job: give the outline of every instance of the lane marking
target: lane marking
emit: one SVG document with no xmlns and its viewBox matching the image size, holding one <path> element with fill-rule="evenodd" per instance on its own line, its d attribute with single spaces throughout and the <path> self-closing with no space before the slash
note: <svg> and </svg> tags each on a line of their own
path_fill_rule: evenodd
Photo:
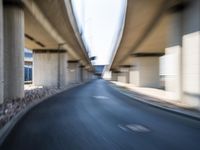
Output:
<svg viewBox="0 0 200 150">
<path fill-rule="evenodd" d="M 129 130 L 125 129 L 127 128 L 119 124 L 118 127 L 122 130 L 126 132 Z"/>
<path fill-rule="evenodd" d="M 142 125 L 136 124 L 129 124 L 125 126 L 127 127 L 125 128 L 127 128 L 134 132 L 151 132 L 149 131 L 151 130 L 146 127 Z"/>
<path fill-rule="evenodd" d="M 96 95 L 98 96 L 93 96 L 94 98 L 99 99 L 110 99 L 108 97 L 104 96 Z"/>
</svg>

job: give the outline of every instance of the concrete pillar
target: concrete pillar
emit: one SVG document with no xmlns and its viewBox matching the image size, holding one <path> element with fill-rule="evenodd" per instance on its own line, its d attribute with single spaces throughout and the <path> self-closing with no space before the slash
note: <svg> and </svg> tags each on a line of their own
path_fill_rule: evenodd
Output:
<svg viewBox="0 0 200 150">
<path fill-rule="evenodd" d="M 118 74 L 117 80 L 120 82 L 126 83 L 130 83 L 130 66 L 125 66 L 120 68 L 120 72 Z"/>
<path fill-rule="evenodd" d="M 88 81 L 88 80 L 92 79 L 92 72 L 87 69 L 89 68 L 84 68 L 83 72 L 84 80 L 84 81 Z"/>
<path fill-rule="evenodd" d="M 130 74 L 129 78 L 130 84 L 134 85 L 135 86 L 139 86 L 139 72 L 138 65 L 135 64 L 136 62 L 136 61 L 135 59 L 133 64 L 134 64 L 136 65 L 133 65 L 130 69 Z"/>
<path fill-rule="evenodd" d="M 166 48 L 166 62 L 168 67 L 166 67 L 167 72 L 166 81 L 166 90 L 174 93 L 175 98 L 182 100 L 189 104 L 190 106 L 200 108 L 200 0 L 193 0 L 191 1 L 187 1 L 185 7 L 180 7 L 179 4 L 172 9 L 173 11 L 169 14 L 171 15 L 171 19 L 169 31 L 170 31 L 169 37 L 168 48 Z M 179 9 L 173 9 L 177 7 Z"/>
<path fill-rule="evenodd" d="M 182 74 L 182 78 L 183 86 L 182 84 L 183 90 L 183 99 L 191 105 L 200 109 L 200 1 L 198 0 L 192 0 L 183 11 L 183 32 L 182 41 L 183 45 L 182 60 L 183 69 Z"/>
<path fill-rule="evenodd" d="M 172 94 L 170 96 L 175 99 L 181 99 L 181 87 L 182 87 L 181 83 L 182 77 L 181 78 L 182 62 L 182 38 L 182 12 L 179 10 L 178 12 L 175 8 L 176 11 L 172 11 L 170 14 L 170 19 L 171 17 L 169 28 L 169 32 L 168 45 L 166 49 L 165 50 L 165 72 L 166 70 L 165 79 L 165 90 Z"/>
<path fill-rule="evenodd" d="M 83 82 L 84 82 L 84 67 L 86 66 L 80 65 L 80 81 Z"/>
<path fill-rule="evenodd" d="M 33 53 L 33 83 L 34 85 L 52 87 L 58 87 L 58 88 L 66 86 L 68 82 L 67 77 L 68 79 L 67 61 L 68 57 L 67 56 L 67 52 L 64 50 L 34 50 Z"/>
<path fill-rule="evenodd" d="M 68 61 L 68 71 L 69 79 L 69 83 L 74 83 L 72 84 L 76 83 L 80 83 L 81 82 L 80 69 L 81 71 L 80 66 L 80 65 L 79 61 Z"/>
<path fill-rule="evenodd" d="M 159 70 L 159 57 L 157 56 L 150 56 L 146 55 L 148 56 L 138 57 L 134 57 L 133 60 L 133 66 L 130 70 L 130 83 L 131 83 L 137 86 L 145 87 L 160 88 Z"/>
<path fill-rule="evenodd" d="M 83 81 L 87 81 L 87 71 L 84 67 L 83 70 Z"/>
<path fill-rule="evenodd" d="M 86 70 L 86 79 L 88 82 L 89 78 L 89 73 L 87 68 Z"/>
<path fill-rule="evenodd" d="M 93 77 L 93 74 L 91 70 L 88 71 L 89 75 L 89 79 L 90 81 Z"/>
<path fill-rule="evenodd" d="M 111 80 L 114 81 L 118 81 L 118 76 L 119 72 L 115 71 L 112 71 L 111 76 Z"/>
<path fill-rule="evenodd" d="M 11 99 L 22 98 L 24 95 L 24 12 L 22 8 L 19 3 L 10 3 L 5 1 L 4 6 L 4 12 L 3 10 L 4 16 L 4 98 L 7 99 Z"/>
<path fill-rule="evenodd" d="M 90 77 L 89 78 L 90 74 L 89 76 L 89 70 L 87 69 L 85 70 L 86 74 L 86 81 L 88 81 Z"/>
<path fill-rule="evenodd" d="M 3 103 L 4 95 L 4 77 L 3 79 L 4 74 L 3 71 L 4 73 L 3 69 L 4 71 L 3 66 L 4 63 L 3 58 L 3 13 L 2 0 L 0 0 L 0 104 Z"/>
</svg>

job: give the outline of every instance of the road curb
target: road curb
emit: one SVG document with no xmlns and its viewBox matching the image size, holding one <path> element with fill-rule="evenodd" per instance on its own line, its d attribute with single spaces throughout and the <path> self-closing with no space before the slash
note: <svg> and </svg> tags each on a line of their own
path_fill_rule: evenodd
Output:
<svg viewBox="0 0 200 150">
<path fill-rule="evenodd" d="M 32 103 L 22 110 L 23 111 L 18 112 L 16 116 L 15 116 L 8 122 L 6 124 L 3 128 L 0 129 L 0 145 L 2 145 L 2 144 L 11 131 L 19 120 L 29 111 L 34 107 L 41 103 L 42 102 L 52 97 L 62 93 L 62 92 L 67 91 L 71 89 L 75 88 L 84 84 L 86 84 L 92 81 L 90 80 L 87 81 L 76 85 L 74 85 L 70 87 L 68 87 L 62 90 L 57 93 L 54 94 L 41 99 L 37 101 Z"/>
<path fill-rule="evenodd" d="M 171 113 L 174 113 L 178 115 L 185 116 L 185 117 L 199 121 L 200 121 L 200 116 L 190 114 L 190 113 L 183 112 L 183 110 L 175 110 L 175 109 L 163 106 L 153 103 L 149 102 L 145 100 L 141 100 L 141 99 L 137 97 L 133 97 L 133 96 L 128 94 L 123 91 L 118 89 L 119 88 L 115 88 L 118 86 L 115 87 L 110 84 L 110 82 L 108 82 L 108 84 L 112 89 L 116 90 L 122 94 L 127 96 L 132 99 L 134 99 L 145 104 L 149 105 L 162 110 L 167 111 Z M 142 95 L 141 93 L 140 95 Z M 147 96 L 146 94 L 145 96 Z"/>
</svg>

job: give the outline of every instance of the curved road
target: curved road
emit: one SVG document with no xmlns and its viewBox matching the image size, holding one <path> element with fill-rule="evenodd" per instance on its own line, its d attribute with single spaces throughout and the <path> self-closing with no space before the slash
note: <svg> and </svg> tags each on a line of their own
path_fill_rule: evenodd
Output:
<svg viewBox="0 0 200 150">
<path fill-rule="evenodd" d="M 94 81 L 61 93 L 44 101 L 32 109 L 18 122 L 0 148 L 0 150 L 200 150 L 200 122 L 158 109 L 139 102 L 121 94 L 111 87 L 103 80 L 94 80 Z"/>
</svg>

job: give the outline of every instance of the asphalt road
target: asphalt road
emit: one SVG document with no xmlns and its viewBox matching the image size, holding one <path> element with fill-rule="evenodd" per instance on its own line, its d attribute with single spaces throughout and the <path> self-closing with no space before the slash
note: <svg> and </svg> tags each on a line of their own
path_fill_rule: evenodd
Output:
<svg viewBox="0 0 200 150">
<path fill-rule="evenodd" d="M 72 89 L 50 98 L 32 109 L 18 122 L 0 148 L 0 150 L 200 150 L 200 122 L 162 110 L 155 108 L 132 99 L 120 93 L 113 89 L 103 80 L 95 80 L 91 82 Z"/>
</svg>

